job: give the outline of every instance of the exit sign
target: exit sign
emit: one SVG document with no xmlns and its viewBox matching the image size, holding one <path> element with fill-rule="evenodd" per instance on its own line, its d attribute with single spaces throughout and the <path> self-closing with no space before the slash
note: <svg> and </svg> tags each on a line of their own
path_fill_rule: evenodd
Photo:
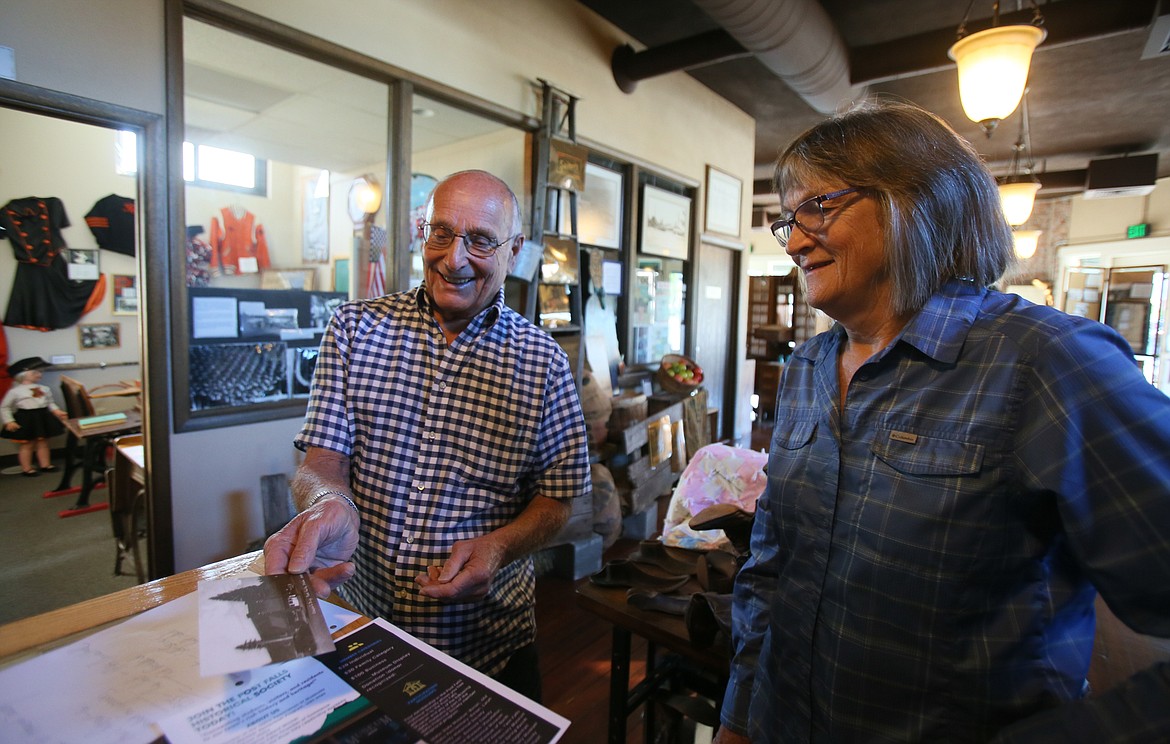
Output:
<svg viewBox="0 0 1170 744">
<path fill-rule="evenodd" d="M 1149 223 L 1141 223 L 1139 224 L 1131 225 L 1127 227 L 1127 238 L 1142 238 L 1147 236 L 1149 231 Z"/>
</svg>

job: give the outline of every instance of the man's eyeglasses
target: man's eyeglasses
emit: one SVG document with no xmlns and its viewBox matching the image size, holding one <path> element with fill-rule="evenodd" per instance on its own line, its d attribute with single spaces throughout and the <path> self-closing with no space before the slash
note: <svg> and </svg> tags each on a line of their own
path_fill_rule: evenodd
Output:
<svg viewBox="0 0 1170 744">
<path fill-rule="evenodd" d="M 500 246 L 518 238 L 519 234 L 513 236 L 497 242 L 488 236 L 476 233 L 459 234 L 444 226 L 424 222 L 422 229 L 425 246 L 437 250 L 444 250 L 452 246 L 453 242 L 457 237 L 462 239 L 468 253 L 479 258 L 491 258 Z"/>
<path fill-rule="evenodd" d="M 824 222 L 824 215 L 823 202 L 862 190 L 862 187 L 851 187 L 812 197 L 802 202 L 793 210 L 771 224 L 771 231 L 782 248 L 786 248 L 794 225 L 799 227 L 806 232 L 815 231 L 822 227 Z"/>
</svg>

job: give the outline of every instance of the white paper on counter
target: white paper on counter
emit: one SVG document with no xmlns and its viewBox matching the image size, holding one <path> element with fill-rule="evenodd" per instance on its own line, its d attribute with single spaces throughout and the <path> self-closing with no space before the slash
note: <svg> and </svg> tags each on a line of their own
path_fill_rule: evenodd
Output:
<svg viewBox="0 0 1170 744">
<path fill-rule="evenodd" d="M 0 731 L 5 742 L 116 744 L 149 743 L 163 733 L 158 724 L 209 706 L 228 705 L 242 693 L 256 687 L 249 680 L 276 672 L 285 665 L 267 667 L 246 674 L 203 678 L 199 674 L 197 601 L 194 593 L 159 606 L 76 642 L 0 671 Z M 302 668 L 295 669 L 299 695 L 310 699 L 321 694 L 319 727 L 329 707 L 358 697 L 347 685 L 342 700 L 333 685 L 342 684 L 331 672 L 322 676 L 314 670 L 324 668 L 312 658 L 297 661 Z M 272 689 L 274 695 L 284 695 L 290 687 L 282 683 Z M 305 721 L 305 734 L 316 730 L 310 722 Z M 281 725 L 282 718 L 269 723 Z"/>
<path fill-rule="evenodd" d="M 227 676 L 237 685 L 232 694 L 213 699 L 207 698 L 160 722 L 170 744 L 225 744 L 229 742 L 287 742 L 320 730 L 329 713 L 345 703 L 358 697 L 358 693 L 313 658 L 303 658 Z"/>
</svg>

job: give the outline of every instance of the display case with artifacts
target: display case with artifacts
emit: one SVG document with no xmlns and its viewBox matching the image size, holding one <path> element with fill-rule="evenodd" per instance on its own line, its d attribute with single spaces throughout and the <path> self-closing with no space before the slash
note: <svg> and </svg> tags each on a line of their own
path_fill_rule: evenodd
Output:
<svg viewBox="0 0 1170 744">
<path fill-rule="evenodd" d="M 306 396 L 310 384 L 318 347 L 331 313 L 347 296 L 341 292 L 311 292 L 288 290 L 189 288 L 189 317 L 193 342 L 189 354 L 190 403 L 193 411 L 239 406 Z"/>
</svg>

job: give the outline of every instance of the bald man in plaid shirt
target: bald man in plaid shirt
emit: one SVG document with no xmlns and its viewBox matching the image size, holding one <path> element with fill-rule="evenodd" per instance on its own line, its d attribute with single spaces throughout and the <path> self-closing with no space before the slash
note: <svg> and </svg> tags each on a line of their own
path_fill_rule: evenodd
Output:
<svg viewBox="0 0 1170 744">
<path fill-rule="evenodd" d="M 365 615 L 385 617 L 406 631 L 536 700 L 540 696 L 540 680 L 535 651 L 534 572 L 530 554 L 546 545 L 568 519 L 571 498 L 590 492 L 585 426 L 567 355 L 550 337 L 504 304 L 502 285 L 524 242 L 517 198 L 502 180 L 482 171 L 464 171 L 446 178 L 433 191 L 423 228 L 425 281 L 418 289 L 343 304 L 333 316 L 322 343 L 304 427 L 294 443 L 307 454 L 292 484 L 299 514 L 264 546 L 268 573 L 308 572 L 320 596 L 335 589 Z"/>
</svg>

